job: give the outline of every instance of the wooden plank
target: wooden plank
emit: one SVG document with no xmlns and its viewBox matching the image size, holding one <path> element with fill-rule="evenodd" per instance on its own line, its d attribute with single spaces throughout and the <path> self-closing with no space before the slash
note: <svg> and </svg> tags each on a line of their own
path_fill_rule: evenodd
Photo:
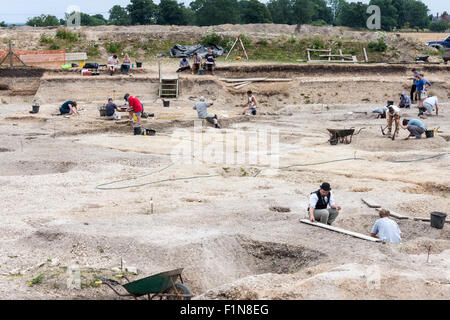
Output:
<svg viewBox="0 0 450 320">
<path fill-rule="evenodd" d="M 306 219 L 301 219 L 300 222 L 310 225 L 318 227 L 337 232 L 352 236 L 358 238 L 369 241 L 376 242 L 381 242 L 381 240 L 377 238 L 375 238 L 358 233 L 350 231 L 340 228 L 331 226 L 317 222 L 311 222 L 310 220 Z"/>
<path fill-rule="evenodd" d="M 413 221 L 417 221 L 430 222 L 431 220 L 431 218 L 417 217 L 412 218 L 415 220 Z M 445 223 L 450 223 L 450 220 L 446 220 Z"/>
<path fill-rule="evenodd" d="M 406 216 L 403 215 L 398 213 L 391 210 L 388 211 L 390 211 L 390 215 L 395 218 L 400 219 L 410 219 L 410 217 Z M 375 210 L 379 212 L 381 209 L 382 208 L 378 208 Z"/>
<path fill-rule="evenodd" d="M 248 85 L 254 82 L 250 81 L 247 81 L 249 82 L 246 82 L 242 84 L 238 85 L 233 88 L 238 89 L 239 89 Z"/>
<path fill-rule="evenodd" d="M 365 204 L 371 208 L 381 208 L 381 205 L 375 203 L 372 199 L 362 198 L 361 199 Z"/>
<path fill-rule="evenodd" d="M 258 81 L 262 81 L 266 79 L 267 78 L 256 78 L 240 79 L 223 78 L 222 78 L 218 80 L 221 80 L 219 81 L 232 82 L 239 82 Z"/>
<path fill-rule="evenodd" d="M 363 49 L 365 60 L 365 62 L 368 62 L 368 58 L 365 46 Z"/>
</svg>

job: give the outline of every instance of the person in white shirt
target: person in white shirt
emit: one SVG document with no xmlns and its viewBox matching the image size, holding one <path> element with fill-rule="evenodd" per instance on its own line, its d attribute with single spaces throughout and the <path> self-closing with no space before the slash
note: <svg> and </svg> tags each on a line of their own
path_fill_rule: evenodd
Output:
<svg viewBox="0 0 450 320">
<path fill-rule="evenodd" d="M 401 109 L 396 106 L 392 105 L 390 105 L 388 111 L 386 115 L 387 120 L 388 132 L 388 137 L 392 137 L 392 125 L 395 120 L 395 135 L 396 137 L 399 133 L 400 123 L 400 110 Z"/>
<path fill-rule="evenodd" d="M 383 241 L 394 243 L 398 243 L 402 242 L 401 236 L 401 232 L 397 223 L 390 218 L 390 211 L 382 208 L 379 212 L 380 219 L 377 220 L 374 225 L 371 232 L 371 237 L 378 238 Z"/>
<path fill-rule="evenodd" d="M 109 57 L 108 62 L 108 69 L 110 72 L 111 76 L 113 75 L 115 71 L 118 67 L 119 63 L 119 59 L 118 59 L 117 55 L 113 55 L 112 57 Z"/>
<path fill-rule="evenodd" d="M 425 114 L 427 116 L 432 116 L 433 109 L 435 108 L 436 110 L 436 116 L 438 116 L 438 109 L 439 111 L 438 104 L 438 100 L 437 96 L 433 96 L 426 98 L 423 102 L 423 107 L 427 108 L 426 109 Z"/>
<path fill-rule="evenodd" d="M 250 89 L 247 93 L 248 102 L 246 103 L 245 108 L 243 111 L 243 115 L 252 114 L 252 115 L 256 115 L 256 109 L 257 103 L 256 99 L 253 95 L 252 91 Z"/>
<path fill-rule="evenodd" d="M 331 191 L 331 187 L 329 183 L 325 182 L 320 186 L 320 189 L 318 191 L 311 193 L 309 201 L 308 213 L 307 214 L 310 221 L 314 222 L 318 219 L 321 223 L 331 225 L 335 220 L 339 214 L 341 207 L 336 205 Z M 330 208 L 327 207 L 330 206 Z"/>
</svg>

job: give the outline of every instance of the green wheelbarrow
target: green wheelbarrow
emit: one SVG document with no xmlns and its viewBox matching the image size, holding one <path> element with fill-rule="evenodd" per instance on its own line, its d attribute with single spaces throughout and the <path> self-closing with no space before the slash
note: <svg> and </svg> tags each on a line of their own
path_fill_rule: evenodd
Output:
<svg viewBox="0 0 450 320">
<path fill-rule="evenodd" d="M 152 300 L 158 298 L 161 300 L 165 299 L 168 300 L 190 300 L 192 296 L 191 292 L 183 283 L 181 275 L 183 269 L 177 269 L 171 271 L 160 273 L 146 278 L 131 282 L 126 276 L 122 276 L 128 283 L 122 285 L 122 284 L 114 280 L 103 278 L 102 281 L 97 282 L 97 284 L 103 284 L 109 287 L 118 295 L 124 297 L 132 297 L 136 299 L 147 296 L 148 300 Z M 121 286 L 128 293 L 122 293 L 115 288 Z M 177 282 L 179 277 L 181 283 Z"/>
</svg>

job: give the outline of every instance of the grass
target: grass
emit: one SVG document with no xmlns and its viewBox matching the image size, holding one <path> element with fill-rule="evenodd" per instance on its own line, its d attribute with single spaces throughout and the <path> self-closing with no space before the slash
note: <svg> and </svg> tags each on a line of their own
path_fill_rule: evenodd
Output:
<svg viewBox="0 0 450 320">
<path fill-rule="evenodd" d="M 44 278 L 44 274 L 40 274 L 40 275 L 33 279 L 29 282 L 29 286 L 31 286 L 31 287 L 36 285 L 42 283 L 42 281 Z"/>
</svg>

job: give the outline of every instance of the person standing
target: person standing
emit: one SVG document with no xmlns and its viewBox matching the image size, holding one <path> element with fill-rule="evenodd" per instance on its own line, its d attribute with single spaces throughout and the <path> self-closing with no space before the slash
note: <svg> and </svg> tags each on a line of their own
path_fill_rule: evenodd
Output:
<svg viewBox="0 0 450 320">
<path fill-rule="evenodd" d="M 410 95 L 411 99 L 412 102 L 417 101 L 418 101 L 417 88 L 417 77 L 419 74 L 420 73 L 415 70 L 417 69 L 412 69 L 413 75 L 413 83 L 411 89 Z"/>
<path fill-rule="evenodd" d="M 395 123 L 395 136 L 397 136 L 399 132 L 400 124 L 400 109 L 396 106 L 392 105 L 388 107 L 387 118 L 388 133 L 388 137 L 392 138 L 392 127 L 394 121 Z"/>
<path fill-rule="evenodd" d="M 382 208 L 379 212 L 380 219 L 376 221 L 371 231 L 371 237 L 378 238 L 383 241 L 394 243 L 400 243 L 402 242 L 400 229 L 397 223 L 390 218 L 390 211 Z"/>
<path fill-rule="evenodd" d="M 401 127 L 404 129 L 409 131 L 409 136 L 404 140 L 408 140 L 411 136 L 415 136 L 417 139 L 421 139 L 422 134 L 426 131 L 426 128 L 424 124 L 419 120 L 415 119 L 407 120 L 409 119 L 404 119 Z"/>
<path fill-rule="evenodd" d="M 204 97 L 202 95 L 199 100 L 193 107 L 193 109 L 197 111 L 199 120 L 200 119 L 204 119 L 216 126 L 214 127 L 220 129 L 220 125 L 218 123 L 218 119 L 216 113 L 215 115 L 211 115 L 207 113 L 207 108 L 213 105 L 213 101 L 206 102 Z"/>
<path fill-rule="evenodd" d="M 139 125 L 142 125 L 141 119 L 143 110 L 143 107 L 140 101 L 135 97 L 131 96 L 127 93 L 124 97 L 125 101 L 127 101 L 129 106 L 129 109 L 128 109 L 130 121 L 133 121 L 133 113 L 136 117 Z"/>
<path fill-rule="evenodd" d="M 244 107 L 247 107 L 243 110 L 243 114 L 246 115 L 247 113 L 251 113 L 252 115 L 256 115 L 256 110 L 257 102 L 251 90 L 249 90 L 248 92 L 247 90 L 247 95 L 248 101 Z"/>
<path fill-rule="evenodd" d="M 329 183 L 324 182 L 317 191 L 311 193 L 309 200 L 309 204 L 307 216 L 311 222 L 315 222 L 317 220 L 324 224 L 331 225 L 335 220 L 339 214 L 341 207 L 335 204 L 333 195 L 331 191 L 331 187 Z"/>
</svg>

